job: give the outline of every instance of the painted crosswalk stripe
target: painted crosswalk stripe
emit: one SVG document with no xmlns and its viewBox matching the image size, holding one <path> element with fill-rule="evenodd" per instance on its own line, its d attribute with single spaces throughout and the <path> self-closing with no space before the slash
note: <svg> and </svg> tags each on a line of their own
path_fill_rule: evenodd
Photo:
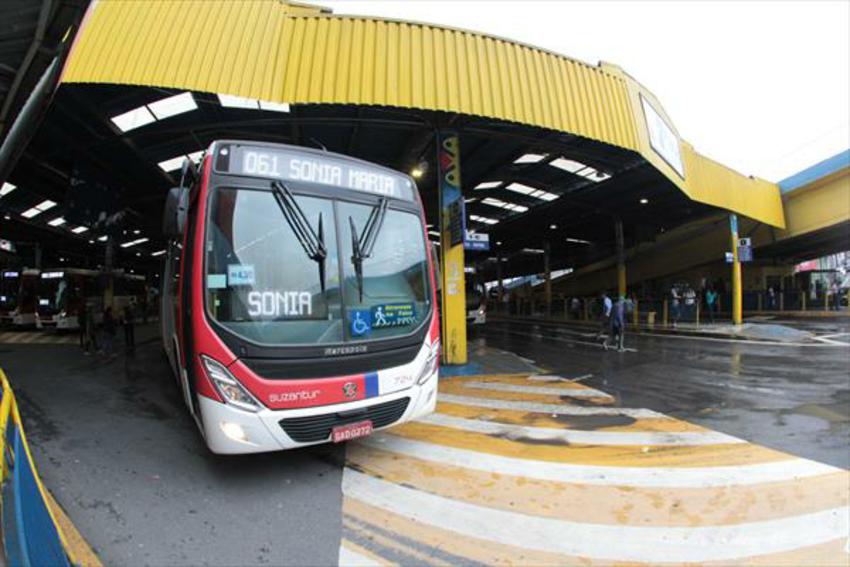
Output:
<svg viewBox="0 0 850 567">
<path fill-rule="evenodd" d="M 363 443 L 374 448 L 441 463 L 493 473 L 570 483 L 642 487 L 672 487 L 689 488 L 735 486 L 789 480 L 833 473 L 841 469 L 804 459 L 792 458 L 779 461 L 744 465 L 703 467 L 646 467 L 595 465 L 541 461 L 497 455 L 410 439 L 388 434 L 366 438 Z"/>
<path fill-rule="evenodd" d="M 355 545 L 350 542 L 343 541 L 340 546 L 338 563 L 342 567 L 378 567 L 384 564 L 369 556 L 361 550 L 355 551 Z"/>
<path fill-rule="evenodd" d="M 506 392 L 530 393 L 534 394 L 577 397 L 612 398 L 609 394 L 590 388 L 563 388 L 529 385 L 506 384 L 494 382 L 485 382 L 474 381 L 461 383 L 464 388 Z"/>
<path fill-rule="evenodd" d="M 843 507 L 787 518 L 727 526 L 695 527 L 634 527 L 582 523 L 538 517 L 451 500 L 375 478 L 347 468 L 343 476 L 343 494 L 425 524 L 449 529 L 458 534 L 498 543 L 507 543 L 539 551 L 579 556 L 612 561 L 673 562 L 719 561 L 786 551 L 809 545 L 827 542 L 846 536 L 850 527 L 847 508 Z"/>
<path fill-rule="evenodd" d="M 660 526 L 730 525 L 810 513 L 850 504 L 850 496 L 847 489 L 850 478 L 845 471 L 815 478 L 746 486 L 703 488 L 628 488 L 556 482 L 494 474 L 425 460 L 356 444 L 348 446 L 347 461 L 356 470 L 387 481 L 452 499 L 490 507 L 546 517 L 557 518 L 580 522 L 623 525 Z"/>
<path fill-rule="evenodd" d="M 589 431 L 523 426 L 473 419 L 467 419 L 441 413 L 434 413 L 420 420 L 426 423 L 490 435 L 503 436 L 509 439 L 527 439 L 535 441 L 550 440 L 559 440 L 572 444 L 628 446 L 684 445 L 691 446 L 747 443 L 743 440 L 714 431 L 696 432 L 623 432 Z"/>
<path fill-rule="evenodd" d="M 584 407 L 534 402 L 505 400 L 481 398 L 453 394 L 439 393 L 439 400 L 452 403 L 497 409 L 517 410 L 522 411 L 571 416 L 604 415 L 622 415 L 638 419 L 655 418 L 665 418 L 663 414 L 647 409 L 639 409 L 612 407 Z"/>
</svg>

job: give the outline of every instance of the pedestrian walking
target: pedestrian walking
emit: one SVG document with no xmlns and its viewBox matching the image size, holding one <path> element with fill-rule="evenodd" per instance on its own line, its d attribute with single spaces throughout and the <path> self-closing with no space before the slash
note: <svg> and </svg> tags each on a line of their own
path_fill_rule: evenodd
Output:
<svg viewBox="0 0 850 567">
<path fill-rule="evenodd" d="M 125 348 L 128 350 L 134 350 L 135 344 L 134 330 L 135 314 L 133 303 L 131 302 L 125 306 L 122 319 L 123 323 L 125 343 Z"/>
<path fill-rule="evenodd" d="M 681 315 L 681 300 L 680 293 L 677 287 L 674 285 L 671 289 L 670 293 L 671 297 L 671 312 L 672 318 L 673 328 L 676 328 Z"/>
<path fill-rule="evenodd" d="M 114 341 L 116 334 L 116 322 L 111 307 L 107 307 L 103 316 L 103 347 L 100 352 L 108 356 L 114 356 Z"/>
<path fill-rule="evenodd" d="M 706 298 L 705 298 L 709 320 L 713 324 L 715 321 L 715 314 L 717 303 L 717 292 L 713 288 L 709 288 L 706 292 Z"/>
<path fill-rule="evenodd" d="M 618 352 L 625 352 L 624 340 L 626 321 L 627 300 L 621 294 L 617 302 L 612 306 L 611 321 L 611 331 L 612 345 L 617 347 Z M 608 348 L 608 343 L 607 338 L 603 345 L 606 351 Z"/>
<path fill-rule="evenodd" d="M 773 286 L 768 286 L 767 294 L 768 296 L 768 310 L 773 311 L 776 307 L 776 295 Z"/>
<path fill-rule="evenodd" d="M 600 296 L 600 326 L 596 338 L 598 340 L 605 334 L 607 343 L 607 337 L 611 332 L 611 313 L 613 305 L 611 300 L 605 291 L 603 291 Z"/>
<path fill-rule="evenodd" d="M 832 309 L 836 311 L 840 310 L 840 289 L 837 278 L 832 281 L 830 292 L 831 291 L 833 305 Z"/>
<path fill-rule="evenodd" d="M 580 299 L 576 296 L 571 298 L 570 308 L 573 320 L 577 320 L 580 318 L 581 304 Z"/>
</svg>

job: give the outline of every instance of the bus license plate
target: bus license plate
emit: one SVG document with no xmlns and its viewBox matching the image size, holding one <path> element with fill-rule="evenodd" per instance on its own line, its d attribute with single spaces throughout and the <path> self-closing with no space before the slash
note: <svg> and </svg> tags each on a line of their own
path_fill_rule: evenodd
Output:
<svg viewBox="0 0 850 567">
<path fill-rule="evenodd" d="M 335 443 L 343 442 L 354 439 L 370 435 L 373 431 L 373 425 L 371 420 L 362 421 L 332 428 L 332 441 Z"/>
</svg>

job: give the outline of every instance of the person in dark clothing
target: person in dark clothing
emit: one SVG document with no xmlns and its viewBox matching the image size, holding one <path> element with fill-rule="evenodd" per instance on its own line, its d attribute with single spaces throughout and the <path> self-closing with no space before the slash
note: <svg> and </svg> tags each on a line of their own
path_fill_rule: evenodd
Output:
<svg viewBox="0 0 850 567">
<path fill-rule="evenodd" d="M 103 348 L 101 352 L 106 355 L 110 356 L 114 355 L 113 351 L 114 341 L 116 333 L 116 322 L 111 307 L 107 307 L 103 316 Z"/>
<path fill-rule="evenodd" d="M 625 352 L 624 342 L 624 338 L 626 322 L 626 302 L 625 297 L 621 295 L 612 308 L 611 315 L 611 337 L 619 352 Z M 607 338 L 603 346 L 607 351 L 608 345 Z"/>
<path fill-rule="evenodd" d="M 605 333 L 606 337 L 604 344 L 607 343 L 607 337 L 611 335 L 611 322 L 612 302 L 604 290 L 600 295 L 600 306 L 601 310 L 599 314 L 600 326 L 595 339 L 599 340 Z"/>
<path fill-rule="evenodd" d="M 706 302 L 709 319 L 711 323 L 715 323 L 715 315 L 717 304 L 717 292 L 713 288 L 709 288 L 706 292 L 705 300 Z"/>
<path fill-rule="evenodd" d="M 123 312 L 123 323 L 125 342 L 125 348 L 129 350 L 133 350 L 135 346 L 134 328 L 135 316 L 134 307 L 132 303 L 128 303 Z"/>
</svg>

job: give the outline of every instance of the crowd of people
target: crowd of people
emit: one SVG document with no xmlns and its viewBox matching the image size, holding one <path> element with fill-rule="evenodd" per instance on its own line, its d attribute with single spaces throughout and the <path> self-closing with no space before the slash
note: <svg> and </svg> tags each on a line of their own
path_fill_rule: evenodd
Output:
<svg viewBox="0 0 850 567">
<path fill-rule="evenodd" d="M 86 356 L 97 354 L 111 358 L 116 356 L 115 347 L 115 342 L 119 326 L 123 329 L 125 349 L 129 352 L 135 350 L 135 327 L 138 316 L 136 302 L 129 302 L 121 311 L 117 317 L 112 307 L 106 307 L 99 318 L 90 304 L 79 316 L 79 330 L 80 346 Z M 144 305 L 140 306 L 143 322 L 147 323 L 147 311 Z M 98 327 L 97 318 L 101 321 Z"/>
</svg>

